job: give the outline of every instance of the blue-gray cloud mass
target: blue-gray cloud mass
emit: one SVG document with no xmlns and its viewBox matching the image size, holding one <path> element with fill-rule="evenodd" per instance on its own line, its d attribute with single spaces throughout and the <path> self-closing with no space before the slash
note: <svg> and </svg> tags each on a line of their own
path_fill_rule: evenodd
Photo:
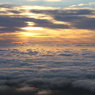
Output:
<svg viewBox="0 0 95 95">
<path fill-rule="evenodd" d="M 7 10 L 5 11 L 0 12 L 3 14 L 7 14 L 9 15 L 0 15 L 0 28 L 1 26 L 0 31 L 1 33 L 5 32 L 9 32 L 22 31 L 21 27 L 26 27 L 27 25 L 26 21 L 27 22 L 29 21 L 35 23 L 33 26 L 34 27 L 40 27 L 54 29 L 72 29 L 72 27 L 75 27 L 77 29 L 87 29 L 94 30 L 95 28 L 95 20 L 94 16 L 95 14 L 95 10 L 89 9 L 72 9 L 74 10 L 70 9 L 52 9 L 54 10 L 48 9 L 47 10 L 41 9 L 42 10 L 35 9 L 31 9 L 30 13 L 34 13 L 38 15 L 42 14 L 43 15 L 52 17 L 55 21 L 59 21 L 67 23 L 71 23 L 69 24 L 65 24 L 55 23 L 49 19 L 41 19 L 44 17 L 39 18 L 31 17 L 27 17 L 24 15 L 20 15 L 20 13 L 23 13 L 26 12 L 24 11 L 29 9 L 18 10 L 19 11 L 13 10 L 13 6 L 11 5 L 6 5 L 8 6 L 2 5 L 0 7 L 3 8 L 7 8 Z M 8 13 L 13 13 L 13 15 L 11 15 Z"/>
</svg>

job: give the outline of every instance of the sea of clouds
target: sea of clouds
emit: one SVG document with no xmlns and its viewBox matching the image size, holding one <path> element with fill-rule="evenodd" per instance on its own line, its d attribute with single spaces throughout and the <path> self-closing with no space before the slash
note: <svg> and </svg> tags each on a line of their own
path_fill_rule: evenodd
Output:
<svg viewBox="0 0 95 95">
<path fill-rule="evenodd" d="M 85 95 L 84 93 L 86 93 L 86 95 L 94 95 L 93 93 L 95 92 L 95 44 L 77 44 L 55 45 L 43 44 L 45 45 L 39 44 L 12 44 L 8 45 L 0 44 L 0 91 L 1 95 L 32 95 L 43 95 L 76 95 L 77 92 L 79 92 L 79 95 Z M 57 91 L 61 90 L 60 91 L 60 92 Z M 72 93 L 74 94 L 69 94 Z"/>
</svg>

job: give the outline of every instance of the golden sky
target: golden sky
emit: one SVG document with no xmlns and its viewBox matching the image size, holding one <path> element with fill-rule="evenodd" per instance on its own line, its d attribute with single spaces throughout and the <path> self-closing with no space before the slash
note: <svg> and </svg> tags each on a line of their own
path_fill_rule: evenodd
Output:
<svg viewBox="0 0 95 95">
<path fill-rule="evenodd" d="M 0 43 L 23 43 L 27 42 L 38 43 L 95 43 L 95 11 L 94 9 L 86 8 L 88 9 L 82 8 L 64 8 L 64 9 L 52 7 L 38 6 L 12 6 L 10 5 L 6 7 L 7 6 L 3 5 L 1 6 L 0 15 L 0 22 L 1 20 L 0 27 Z"/>
</svg>

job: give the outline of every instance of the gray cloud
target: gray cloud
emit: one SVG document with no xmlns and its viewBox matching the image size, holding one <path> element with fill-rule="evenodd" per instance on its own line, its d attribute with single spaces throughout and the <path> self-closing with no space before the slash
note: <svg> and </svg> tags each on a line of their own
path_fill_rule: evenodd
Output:
<svg viewBox="0 0 95 95">
<path fill-rule="evenodd" d="M 69 44 L 67 44 L 68 49 L 64 48 L 65 45 L 60 45 L 61 47 L 60 49 L 59 46 L 55 45 L 50 45 L 50 47 L 56 47 L 57 52 L 53 49 L 49 51 L 40 44 L 39 50 L 38 51 L 38 47 L 34 47 L 38 44 L 35 45 L 31 44 L 6 44 L 4 49 L 4 44 L 2 48 L 0 47 L 0 94 L 2 95 L 2 93 L 5 95 L 11 95 L 10 93 L 13 93 L 12 95 L 24 95 L 28 94 L 30 91 L 30 95 L 36 90 L 35 94 L 36 93 L 40 90 L 44 89 L 45 90 L 49 89 L 54 90 L 62 90 L 63 92 L 66 91 L 68 92 L 68 90 L 75 92 L 75 93 L 74 95 L 76 95 L 77 91 L 76 93 L 76 89 L 80 91 L 80 89 L 76 87 L 81 87 L 83 95 L 86 95 L 83 93 L 84 89 L 86 89 L 93 92 L 94 94 L 95 90 L 95 74 L 94 59 L 95 57 L 90 57 L 86 58 L 86 56 L 95 56 L 95 52 L 91 49 L 87 48 L 89 47 L 85 45 L 87 44 L 73 44 L 73 46 Z M 33 47 L 29 47 L 24 50 L 20 50 L 25 46 L 31 46 Z M 84 49 L 79 48 L 79 46 L 83 46 L 86 48 Z M 77 48 L 72 49 L 72 47 L 76 47 L 77 45 Z M 70 93 L 67 95 L 71 95 L 71 93 Z M 91 92 L 90 94 L 87 95 L 91 95 Z M 90 45 L 93 46 L 93 44 Z M 15 92 L 15 94 L 14 94 L 13 92 Z M 34 94 L 33 94 L 31 95 L 36 95 Z M 41 48 L 41 52 L 40 50 Z M 42 50 L 43 48 L 43 52 Z M 7 92 L 8 90 L 8 94 Z"/>
<path fill-rule="evenodd" d="M 8 11 L 16 14 L 18 14 L 22 12 L 11 10 Z"/>
<path fill-rule="evenodd" d="M 5 28 L 1 28 L 0 30 L 1 32 L 0 33 L 9 32 L 21 31 L 23 30 L 13 27 L 7 27 Z"/>
<path fill-rule="evenodd" d="M 0 31 L 3 32 L 11 32 L 20 31 L 22 30 L 16 27 L 23 27 L 27 25 L 24 21 L 19 20 L 19 18 L 13 18 L 6 16 L 0 16 L 0 26 L 5 28 L 0 28 Z"/>
<path fill-rule="evenodd" d="M 6 37 L 5 39 L 0 39 L 0 43 L 3 43 L 1 44 L 5 43 L 8 44 L 6 43 L 11 43 L 17 40 L 10 39 Z"/>
<path fill-rule="evenodd" d="M 95 18 L 92 17 L 91 19 L 90 16 L 94 16 L 95 14 L 94 15 L 95 10 L 85 9 L 71 10 L 67 10 L 63 9 L 65 10 L 39 10 L 41 11 L 37 10 L 31 10 L 31 12 L 38 13 L 47 14 L 52 16 L 55 20 L 60 21 L 69 22 L 72 24 L 70 25 L 78 29 L 93 29 L 91 30 L 95 29 L 94 24 L 95 26 Z"/>
<path fill-rule="evenodd" d="M 62 11 L 62 9 L 48 10 L 41 10 L 33 9 L 35 10 L 31 10 L 31 12 L 38 13 L 43 13 L 53 15 L 61 15 L 59 16 L 64 15 L 81 15 L 90 14 L 94 14 L 91 12 L 95 11 L 95 10 L 85 9 L 72 9 L 74 10 L 70 9 L 72 10 L 68 9 L 63 9 Z"/>
<path fill-rule="evenodd" d="M 76 21 L 78 22 L 74 21 L 73 24 L 74 26 L 79 29 L 91 29 L 91 30 L 95 29 L 95 18 L 83 18 L 83 19 Z"/>
<path fill-rule="evenodd" d="M 9 27 L 23 27 L 27 25 L 28 24 L 24 23 L 25 21 L 19 18 L 13 18 L 6 16 L 2 17 L 4 16 L 0 16 L 0 23 L 1 21 L 0 26 Z"/>
<path fill-rule="evenodd" d="M 45 19 L 41 20 L 43 19 L 28 18 L 18 18 L 20 17 L 16 18 L 18 17 L 14 18 L 16 17 L 12 18 L 7 16 L 2 17 L 4 16 L 0 16 L 0 22 L 1 20 L 0 26 L 2 27 L 6 27 L 4 28 L 0 28 L 0 31 L 3 32 L 9 31 L 12 32 L 19 31 L 23 31 L 19 28 L 22 27 L 26 27 L 27 25 L 26 21 L 27 22 L 28 21 L 33 22 L 36 24 L 33 26 L 38 27 L 50 28 L 54 29 L 53 28 L 57 29 L 61 29 L 59 28 L 64 29 L 69 28 L 69 26 L 62 24 L 55 24 L 48 20 L 43 20 Z"/>
<path fill-rule="evenodd" d="M 1 9 L 2 7 L 5 8 L 10 8 L 14 7 L 14 5 L 8 4 L 0 4 Z"/>
<path fill-rule="evenodd" d="M 33 9 L 29 12 L 34 13 L 36 14 L 34 15 L 39 14 L 43 14 L 47 15 L 51 17 L 56 21 L 58 21 L 67 22 L 71 24 L 72 25 L 64 24 L 56 23 L 56 24 L 52 21 L 48 19 L 34 18 L 35 17 L 29 18 L 31 17 L 25 17 L 24 15 L 22 16 L 21 17 L 20 13 L 26 12 L 24 11 L 29 9 L 26 9 L 22 11 L 21 10 L 17 11 L 12 9 L 13 6 L 11 5 L 0 5 L 0 7 L 6 8 L 11 10 L 2 11 L 2 13 L 11 12 L 15 14 L 15 17 L 13 14 L 13 18 L 11 15 L 1 15 L 0 18 L 0 28 L 1 26 L 0 31 L 1 33 L 5 32 L 9 32 L 22 31 L 22 29 L 20 28 L 25 27 L 29 25 L 25 22 L 31 21 L 29 22 L 33 22 L 36 24 L 32 26 L 35 27 L 41 27 L 55 29 L 69 29 L 73 27 L 77 28 L 78 29 L 90 29 L 94 30 L 95 29 L 94 25 L 95 23 L 95 19 L 94 17 L 90 18 L 90 16 L 94 16 L 95 14 L 95 12 L 94 14 L 95 10 L 87 9 L 76 9 L 72 10 L 68 9 L 70 10 L 64 9 L 59 9 L 49 10 L 51 9 L 43 10 Z"/>
</svg>

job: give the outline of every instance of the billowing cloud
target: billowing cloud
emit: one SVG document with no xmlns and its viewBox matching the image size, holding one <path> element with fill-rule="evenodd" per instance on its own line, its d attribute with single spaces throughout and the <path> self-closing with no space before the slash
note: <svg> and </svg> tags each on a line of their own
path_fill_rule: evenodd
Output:
<svg viewBox="0 0 95 95">
<path fill-rule="evenodd" d="M 9 95 L 11 94 L 12 95 L 38 95 L 64 95 L 64 92 L 66 93 L 65 95 L 71 95 L 72 91 L 76 94 L 78 91 L 84 94 L 81 95 L 84 95 L 91 95 L 91 92 L 88 94 L 87 93 L 87 91 L 92 91 L 94 94 L 95 90 L 95 81 L 94 77 L 95 73 L 95 52 L 93 48 L 95 47 L 95 44 L 62 44 L 58 45 L 48 44 L 40 45 L 42 44 L 35 44 L 25 43 L 23 44 L 6 44 L 4 45 L 0 44 L 0 94 Z M 53 93 L 50 91 L 55 91 L 56 90 L 60 90 L 56 92 L 59 94 Z M 63 94 L 62 92 L 60 91 L 63 91 Z M 67 91 L 70 90 L 69 92 Z M 28 50 L 27 48 L 28 46 Z"/>
</svg>

